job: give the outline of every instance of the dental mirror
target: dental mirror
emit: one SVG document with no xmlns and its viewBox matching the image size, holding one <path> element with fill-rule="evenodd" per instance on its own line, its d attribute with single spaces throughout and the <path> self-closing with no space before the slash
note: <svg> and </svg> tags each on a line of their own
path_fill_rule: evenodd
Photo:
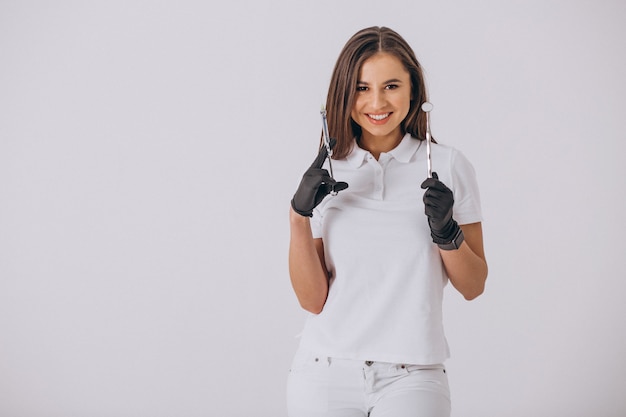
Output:
<svg viewBox="0 0 626 417">
<path fill-rule="evenodd" d="M 432 178 L 432 171 L 431 148 L 431 142 L 430 119 L 430 113 L 434 107 L 430 102 L 424 102 L 421 106 L 421 110 L 426 113 L 426 143 L 427 149 L 426 147 L 427 153 L 427 172 L 428 178 Z"/>
</svg>

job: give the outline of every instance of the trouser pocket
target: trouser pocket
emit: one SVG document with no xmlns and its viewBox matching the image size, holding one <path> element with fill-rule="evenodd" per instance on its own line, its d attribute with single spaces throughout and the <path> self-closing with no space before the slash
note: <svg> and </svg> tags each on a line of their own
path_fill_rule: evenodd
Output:
<svg viewBox="0 0 626 417">
<path fill-rule="evenodd" d="M 287 385 L 287 404 L 290 417 L 294 417 L 300 415 L 305 415 L 301 412 L 323 412 L 328 410 L 329 386 L 329 362 L 327 358 L 317 356 L 304 350 L 299 350 L 294 357 L 289 373 Z"/>
</svg>

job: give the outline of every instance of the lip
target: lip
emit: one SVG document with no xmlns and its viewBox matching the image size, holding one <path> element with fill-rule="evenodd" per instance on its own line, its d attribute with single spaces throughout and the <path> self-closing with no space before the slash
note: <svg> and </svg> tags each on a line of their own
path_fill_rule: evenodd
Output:
<svg viewBox="0 0 626 417">
<path fill-rule="evenodd" d="M 390 119 L 392 112 L 386 112 L 384 113 L 380 113 L 376 114 L 372 113 L 366 113 L 365 115 L 369 121 L 371 123 L 375 125 L 383 125 L 387 123 Z M 382 116 L 384 115 L 388 115 L 382 119 L 376 119 L 371 116 Z"/>
</svg>

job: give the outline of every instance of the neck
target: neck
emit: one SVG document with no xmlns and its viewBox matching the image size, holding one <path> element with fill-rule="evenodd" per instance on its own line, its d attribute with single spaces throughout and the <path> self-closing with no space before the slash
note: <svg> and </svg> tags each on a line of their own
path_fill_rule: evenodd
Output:
<svg viewBox="0 0 626 417">
<path fill-rule="evenodd" d="M 358 141 L 359 147 L 368 151 L 373 155 L 376 160 L 378 160 L 381 153 L 392 151 L 401 141 L 403 137 L 400 131 L 386 136 L 373 136 L 364 131 Z"/>
</svg>

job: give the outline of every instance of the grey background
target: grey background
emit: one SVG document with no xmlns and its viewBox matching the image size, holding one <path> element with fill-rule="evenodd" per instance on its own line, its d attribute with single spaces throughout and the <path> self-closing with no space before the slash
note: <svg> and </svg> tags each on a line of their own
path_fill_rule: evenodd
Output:
<svg viewBox="0 0 626 417">
<path fill-rule="evenodd" d="M 0 416 L 284 416 L 285 379 L 304 316 L 291 291 L 286 267 L 288 203 L 303 172 L 315 155 L 320 129 L 319 111 L 334 62 L 345 41 L 357 30 L 374 24 L 392 27 L 410 42 L 424 66 L 432 101 L 432 131 L 439 141 L 461 149 L 477 169 L 483 199 L 485 243 L 490 269 L 486 294 L 469 304 L 449 286 L 445 303 L 445 324 L 453 355 L 448 364 L 455 417 L 510 416 L 623 416 L 626 412 L 623 388 L 626 384 L 625 280 L 624 115 L 626 107 L 626 3 L 619 1 L 294 1 L 127 1 L 0 1 Z"/>
</svg>

